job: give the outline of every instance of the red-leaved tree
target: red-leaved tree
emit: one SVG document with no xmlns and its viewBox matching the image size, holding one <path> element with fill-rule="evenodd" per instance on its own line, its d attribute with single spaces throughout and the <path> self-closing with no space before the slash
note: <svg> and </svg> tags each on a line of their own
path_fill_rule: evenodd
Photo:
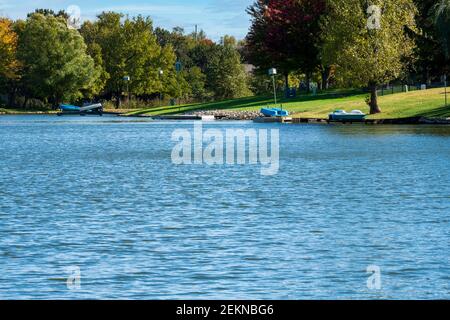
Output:
<svg viewBox="0 0 450 320">
<path fill-rule="evenodd" d="M 252 25 L 246 39 L 246 51 L 250 62 L 262 70 L 274 67 L 278 68 L 285 77 L 287 87 L 289 72 L 300 70 L 307 75 L 308 83 L 312 73 L 320 66 L 321 26 L 321 18 L 326 12 L 326 0 L 259 0 L 249 7 L 247 11 L 252 16 Z"/>
</svg>

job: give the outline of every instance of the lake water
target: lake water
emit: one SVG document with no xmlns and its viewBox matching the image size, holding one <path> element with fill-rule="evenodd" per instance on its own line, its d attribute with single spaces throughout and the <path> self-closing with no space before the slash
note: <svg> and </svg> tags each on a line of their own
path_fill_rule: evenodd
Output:
<svg viewBox="0 0 450 320">
<path fill-rule="evenodd" d="M 280 129 L 280 171 L 274 176 L 261 176 L 259 165 L 173 165 L 171 133 L 178 128 L 193 129 L 193 123 L 137 121 L 106 117 L 2 116 L 0 122 L 0 299 L 305 299 L 450 299 L 450 128 L 430 126 L 299 125 L 255 124 L 248 122 L 217 122 L 205 124 L 204 128 Z M 380 268 L 381 288 L 367 287 L 367 268 L 372 265 Z M 80 270 L 81 286 L 67 286 L 67 276 Z"/>
</svg>

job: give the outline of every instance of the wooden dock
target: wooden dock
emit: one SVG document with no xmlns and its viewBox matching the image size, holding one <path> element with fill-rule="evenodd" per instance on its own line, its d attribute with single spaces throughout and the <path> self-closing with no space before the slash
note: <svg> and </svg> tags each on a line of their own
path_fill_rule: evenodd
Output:
<svg viewBox="0 0 450 320">
<path fill-rule="evenodd" d="M 324 124 L 353 124 L 380 125 L 384 124 L 387 125 L 416 125 L 420 124 L 443 125 L 450 125 L 450 119 L 433 119 L 422 117 L 408 117 L 410 118 L 388 119 L 367 119 L 360 121 L 333 121 L 328 119 L 318 118 L 292 118 L 292 123 L 297 124 L 305 124 L 309 123 Z"/>
<path fill-rule="evenodd" d="M 293 118 L 289 117 L 260 117 L 253 120 L 256 123 L 291 123 L 293 122 Z"/>
<path fill-rule="evenodd" d="M 165 116 L 153 116 L 152 118 L 155 120 L 195 120 L 202 120 L 202 118 L 201 116 L 193 115 L 167 115 Z"/>
</svg>

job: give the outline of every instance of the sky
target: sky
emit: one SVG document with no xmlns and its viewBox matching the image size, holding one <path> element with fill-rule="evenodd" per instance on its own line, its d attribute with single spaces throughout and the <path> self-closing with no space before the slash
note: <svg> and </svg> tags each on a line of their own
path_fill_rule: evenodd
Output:
<svg viewBox="0 0 450 320">
<path fill-rule="evenodd" d="M 12 19 L 25 18 L 27 14 L 37 8 L 48 8 L 57 11 L 68 8 L 72 5 L 78 6 L 81 11 L 81 20 L 92 20 L 103 11 L 118 11 L 131 16 L 141 14 L 152 18 L 155 26 L 163 27 L 170 30 L 177 26 L 183 27 L 187 33 L 194 32 L 196 23 L 199 29 L 203 29 L 210 38 L 216 41 L 226 34 L 234 36 L 239 39 L 244 38 L 247 33 L 250 23 L 249 17 L 244 10 L 254 1 L 252 0 L 131 0 L 34 0 L 0 0 L 0 16 L 5 16 Z"/>
</svg>

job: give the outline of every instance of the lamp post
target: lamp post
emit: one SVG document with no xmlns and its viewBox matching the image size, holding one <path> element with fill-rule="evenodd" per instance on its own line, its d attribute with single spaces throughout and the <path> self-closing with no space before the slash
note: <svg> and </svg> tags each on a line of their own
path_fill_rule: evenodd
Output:
<svg viewBox="0 0 450 320">
<path fill-rule="evenodd" d="M 182 70 L 182 63 L 179 61 L 177 61 L 175 65 L 175 69 L 177 74 L 177 82 L 178 90 L 180 91 L 179 75 Z M 179 107 L 179 111 L 181 111 L 180 100 L 177 93 L 176 102 L 177 105 L 178 103 Z"/>
<path fill-rule="evenodd" d="M 162 77 L 164 73 L 162 69 L 160 68 L 159 67 L 158 73 L 158 77 L 159 81 L 161 81 L 161 77 Z M 162 93 L 161 94 L 162 89 L 162 85 L 161 83 L 161 88 L 159 94 L 159 107 L 161 107 Z"/>
<path fill-rule="evenodd" d="M 448 104 L 447 95 L 447 75 L 444 75 L 444 80 L 445 96 L 445 106 L 446 108 Z"/>
<path fill-rule="evenodd" d="M 275 68 L 270 68 L 268 72 L 270 77 L 272 77 L 273 87 L 274 97 L 275 105 L 277 105 L 277 96 L 276 89 L 275 78 L 277 74 L 277 69 Z"/>
<path fill-rule="evenodd" d="M 127 97 L 128 97 L 127 102 L 128 108 L 130 104 L 130 96 L 129 87 L 129 83 L 131 79 L 130 76 L 124 76 L 123 79 L 125 81 L 126 85 Z"/>
</svg>

